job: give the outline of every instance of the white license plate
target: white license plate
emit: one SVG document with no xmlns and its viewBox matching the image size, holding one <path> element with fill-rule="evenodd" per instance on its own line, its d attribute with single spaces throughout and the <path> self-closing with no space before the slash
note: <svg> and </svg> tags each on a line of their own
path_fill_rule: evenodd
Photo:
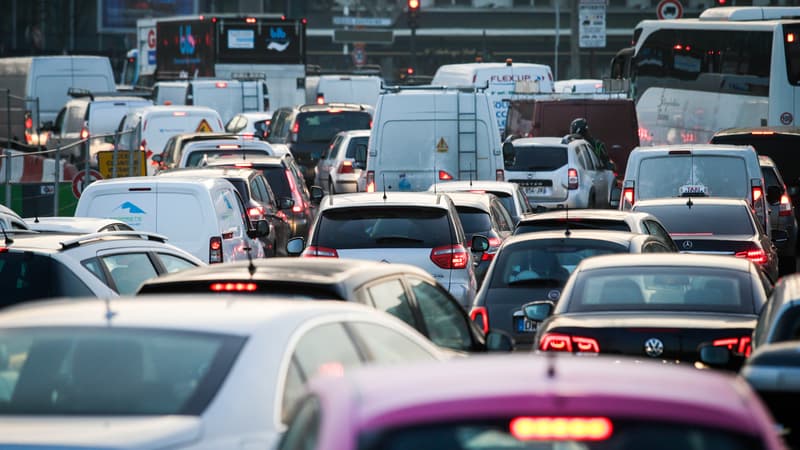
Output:
<svg viewBox="0 0 800 450">
<path fill-rule="evenodd" d="M 707 195 L 708 191 L 705 185 L 684 185 L 680 187 L 679 191 L 681 195 Z"/>
<path fill-rule="evenodd" d="M 527 195 L 532 196 L 546 196 L 550 195 L 550 187 L 538 186 L 536 187 L 529 187 L 525 188 L 525 191 Z"/>
<path fill-rule="evenodd" d="M 518 333 L 535 333 L 537 329 L 538 323 L 530 320 L 524 317 L 515 316 L 515 328 Z"/>
</svg>

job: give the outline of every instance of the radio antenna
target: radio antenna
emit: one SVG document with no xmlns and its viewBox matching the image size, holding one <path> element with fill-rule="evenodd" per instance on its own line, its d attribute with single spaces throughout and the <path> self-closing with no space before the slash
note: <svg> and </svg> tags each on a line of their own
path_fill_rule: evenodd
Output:
<svg viewBox="0 0 800 450">
<path fill-rule="evenodd" d="M 382 173 L 383 191 L 383 199 L 384 201 L 387 200 L 386 187 L 385 177 L 385 173 Z"/>
<path fill-rule="evenodd" d="M 569 206 L 567 203 L 565 206 L 565 237 L 569 237 L 571 234 L 571 232 L 569 228 Z"/>
</svg>

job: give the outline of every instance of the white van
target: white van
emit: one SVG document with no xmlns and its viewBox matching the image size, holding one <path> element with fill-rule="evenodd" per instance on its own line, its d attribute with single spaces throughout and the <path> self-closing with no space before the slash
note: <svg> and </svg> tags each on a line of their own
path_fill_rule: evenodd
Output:
<svg viewBox="0 0 800 450">
<path fill-rule="evenodd" d="M 186 92 L 189 81 L 183 80 L 181 81 L 159 81 L 154 84 L 152 97 L 154 105 L 184 105 L 186 100 Z"/>
<path fill-rule="evenodd" d="M 46 122 L 53 122 L 62 106 L 69 100 L 68 92 L 69 88 L 79 88 L 102 92 L 116 92 L 115 78 L 108 57 L 90 56 L 35 56 L 26 57 L 0 58 L 0 92 L 8 89 L 11 95 L 29 101 L 12 101 L 10 105 L 6 105 L 5 95 L 0 102 L 0 140 L 5 140 L 8 133 L 6 124 L 11 123 L 11 139 L 34 145 L 42 145 L 46 143 L 46 133 L 38 134 L 37 129 L 47 126 Z"/>
<path fill-rule="evenodd" d="M 187 86 L 185 104 L 189 105 L 206 106 L 214 108 L 220 115 L 225 124 L 238 113 L 247 112 L 261 112 L 269 110 L 270 104 L 268 87 L 265 79 L 255 80 L 216 80 L 197 79 L 189 81 Z"/>
<path fill-rule="evenodd" d="M 478 89 L 455 89 L 420 86 L 416 87 L 393 87 L 380 95 L 374 117 L 374 123 L 368 147 L 366 183 L 366 191 L 387 189 L 405 191 L 426 191 L 433 183 L 454 180 L 504 180 L 504 169 L 500 138 L 489 96 Z"/>
<path fill-rule="evenodd" d="M 248 259 L 245 248 L 251 248 L 253 258 L 264 257 L 263 248 L 256 239 L 260 235 L 266 235 L 263 226 L 269 227 L 266 222 L 255 224 L 262 231 L 256 232 L 251 225 L 244 206 L 233 185 L 223 178 L 176 177 L 133 177 L 97 181 L 89 185 L 82 193 L 75 211 L 75 217 L 94 217 L 115 219 L 126 223 L 136 230 L 153 232 L 169 237 L 169 242 L 208 263 L 216 263 Z"/>
<path fill-rule="evenodd" d="M 508 102 L 503 100 L 511 99 L 518 89 L 517 84 L 522 83 L 527 85 L 526 92 L 546 94 L 552 93 L 554 89 L 552 72 L 550 67 L 546 65 L 529 63 L 513 63 L 510 59 L 503 63 L 470 63 L 441 65 L 434 75 L 431 84 L 452 87 L 474 87 L 478 88 L 488 86 L 486 92 L 490 96 L 494 109 L 497 124 L 501 137 L 505 131 L 508 106 Z"/>
<path fill-rule="evenodd" d="M 383 81 L 381 77 L 373 75 L 319 75 L 315 88 L 309 89 L 311 99 L 307 97 L 307 103 L 315 103 L 319 104 L 339 102 L 340 103 L 353 103 L 369 105 L 375 107 L 378 97 L 380 94 Z"/>
<path fill-rule="evenodd" d="M 138 149 L 146 151 L 148 174 L 152 175 L 157 164 L 152 161 L 152 154 L 161 154 L 168 139 L 174 135 L 193 132 L 224 132 L 223 122 L 217 111 L 207 107 L 195 106 L 152 106 L 133 111 L 126 115 L 120 123 L 119 130 L 123 133 L 120 139 L 119 148 L 125 150 L 133 150 Z"/>
</svg>

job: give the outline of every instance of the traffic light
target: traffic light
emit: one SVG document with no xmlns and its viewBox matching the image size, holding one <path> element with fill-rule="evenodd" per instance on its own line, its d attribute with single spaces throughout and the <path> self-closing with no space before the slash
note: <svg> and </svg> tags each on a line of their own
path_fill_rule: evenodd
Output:
<svg viewBox="0 0 800 450">
<path fill-rule="evenodd" d="M 418 26 L 417 21 L 420 9 L 420 0 L 407 0 L 407 15 L 409 28 L 417 28 Z"/>
</svg>

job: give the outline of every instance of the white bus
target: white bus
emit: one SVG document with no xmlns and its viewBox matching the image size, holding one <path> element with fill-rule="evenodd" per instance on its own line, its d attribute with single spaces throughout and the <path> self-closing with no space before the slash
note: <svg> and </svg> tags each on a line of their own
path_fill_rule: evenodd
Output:
<svg viewBox="0 0 800 450">
<path fill-rule="evenodd" d="M 707 9 L 697 19 L 646 20 L 639 23 L 634 32 L 634 47 L 620 51 L 612 62 L 612 77 L 630 78 L 631 96 L 636 100 L 641 145 L 687 143 L 707 143 L 715 132 L 725 128 L 782 125 L 796 125 L 800 102 L 800 20 L 786 19 L 800 16 L 800 7 L 723 7 Z"/>
</svg>

